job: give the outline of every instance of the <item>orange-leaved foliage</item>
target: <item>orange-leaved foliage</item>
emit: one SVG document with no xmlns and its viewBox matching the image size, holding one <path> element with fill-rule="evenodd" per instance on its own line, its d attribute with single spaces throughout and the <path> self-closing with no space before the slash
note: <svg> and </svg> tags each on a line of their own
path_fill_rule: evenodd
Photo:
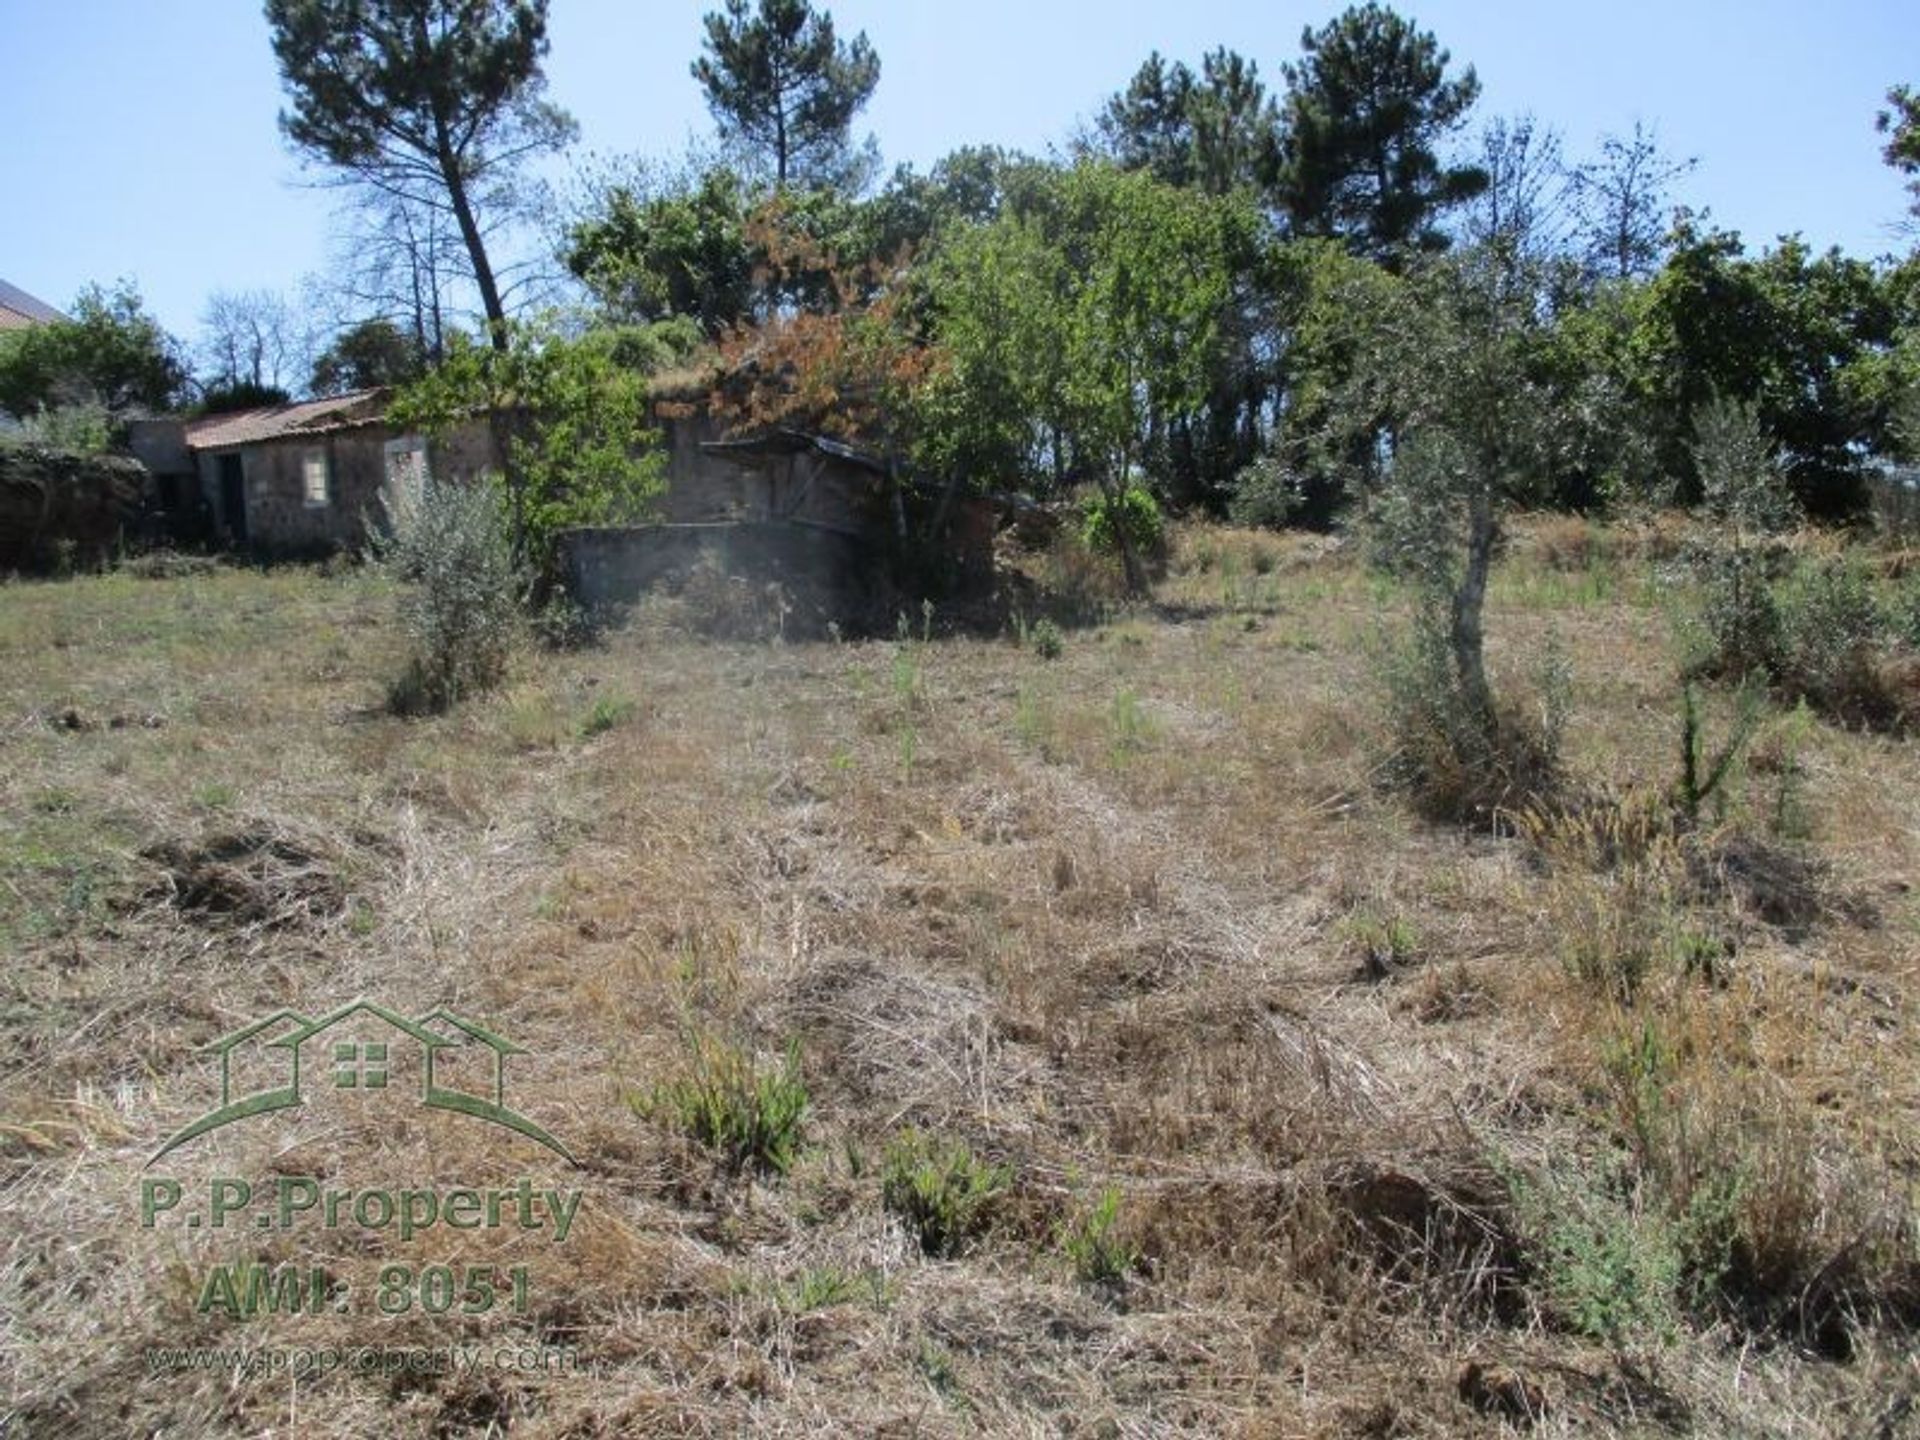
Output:
<svg viewBox="0 0 1920 1440">
<path fill-rule="evenodd" d="M 754 322 L 735 326 L 719 340 L 719 374 L 709 401 L 714 415 L 731 428 L 745 430 L 785 427 L 820 432 L 897 453 L 911 447 L 915 399 L 943 366 L 943 356 L 917 323 L 906 254 L 885 263 L 872 259 L 848 264 L 798 223 L 777 195 L 758 208 L 748 220 L 747 234 L 756 253 L 755 288 L 763 299 Z"/>
</svg>

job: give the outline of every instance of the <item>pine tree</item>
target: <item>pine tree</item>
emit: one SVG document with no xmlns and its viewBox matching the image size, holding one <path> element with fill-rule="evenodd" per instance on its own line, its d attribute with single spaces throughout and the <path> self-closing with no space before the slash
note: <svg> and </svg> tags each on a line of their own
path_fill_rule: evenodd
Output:
<svg viewBox="0 0 1920 1440">
<path fill-rule="evenodd" d="M 691 67 L 723 136 L 764 157 L 779 188 L 791 182 L 848 186 L 857 176 L 863 156 L 852 146 L 849 134 L 853 116 L 866 104 L 878 82 L 881 64 L 863 32 L 847 43 L 838 42 L 829 12 L 814 12 L 806 0 L 761 0 L 750 10 L 748 0 L 726 0 L 725 10 L 705 16 L 705 52 Z"/>
</svg>

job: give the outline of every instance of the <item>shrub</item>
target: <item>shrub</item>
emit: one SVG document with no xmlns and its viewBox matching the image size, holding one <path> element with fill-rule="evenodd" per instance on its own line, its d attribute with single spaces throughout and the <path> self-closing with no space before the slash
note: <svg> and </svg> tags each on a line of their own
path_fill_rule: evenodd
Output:
<svg viewBox="0 0 1920 1440">
<path fill-rule="evenodd" d="M 1355 912 L 1347 921 L 1346 928 L 1350 941 L 1359 952 L 1364 973 L 1373 978 L 1383 978 L 1395 971 L 1412 963 L 1418 947 L 1418 935 L 1413 925 L 1402 916 L 1366 908 Z"/>
<path fill-rule="evenodd" d="M 104 454 L 113 447 L 118 427 L 112 414 L 96 400 L 83 402 L 41 410 L 29 415 L 21 421 L 17 435 L 17 443 L 37 444 L 78 454 Z"/>
<path fill-rule="evenodd" d="M 398 516 L 391 534 L 375 542 L 375 556 L 389 575 L 403 583 L 398 617 L 415 650 L 407 669 L 390 691 L 390 705 L 401 714 L 444 710 L 463 697 L 495 686 L 503 675 L 517 634 L 525 579 L 513 561 L 500 498 L 493 485 L 428 484 L 417 501 Z"/>
<path fill-rule="evenodd" d="M 1706 677 L 1739 681 L 1752 677 L 1770 681 L 1783 670 L 1785 651 L 1784 624 L 1770 579 L 1771 562 L 1764 552 L 1755 548 L 1728 548 L 1711 551 L 1697 558 L 1694 566 L 1699 590 L 1697 617 L 1699 640 L 1689 672 Z"/>
<path fill-rule="evenodd" d="M 1011 1169 L 980 1161 L 962 1141 L 945 1142 L 910 1129 L 890 1142 L 883 1165 L 882 1196 L 884 1208 L 900 1217 L 918 1239 L 924 1254 L 945 1258 L 955 1257 L 986 1228 L 995 1202 L 1011 1183 Z"/>
<path fill-rule="evenodd" d="M 1064 652 L 1064 639 L 1060 628 L 1052 619 L 1043 617 L 1032 626 L 1029 632 L 1029 639 L 1034 652 L 1043 659 L 1056 659 Z"/>
<path fill-rule="evenodd" d="M 1263 456 L 1242 470 L 1235 479 L 1228 505 L 1228 518 L 1236 525 L 1258 528 L 1280 529 L 1287 525 L 1301 505 L 1302 489 L 1300 478 L 1276 457 Z"/>
<path fill-rule="evenodd" d="M 1920 533 L 1920 487 L 1894 474 L 1869 472 L 1867 486 L 1869 506 L 1876 529 L 1883 535 L 1908 539 Z"/>
<path fill-rule="evenodd" d="M 1093 1205 L 1079 1211 L 1063 1224 L 1060 1233 L 1061 1247 L 1078 1278 L 1092 1284 L 1117 1285 L 1137 1267 L 1140 1257 L 1138 1251 L 1117 1233 L 1120 1195 L 1116 1187 L 1107 1187 Z"/>
<path fill-rule="evenodd" d="M 536 641 L 544 648 L 555 651 L 566 651 L 583 649 L 593 644 L 599 637 L 598 619 L 566 594 L 555 591 L 531 618 L 531 628 Z"/>
<path fill-rule="evenodd" d="M 1752 403 L 1718 395 L 1700 407 L 1694 419 L 1695 438 L 1692 451 L 1706 511 L 1730 527 L 1739 543 L 1790 528 L 1799 518 L 1799 510 L 1772 444 Z"/>
<path fill-rule="evenodd" d="M 1741 756 L 1761 719 L 1765 691 L 1756 684 L 1742 685 L 1735 721 L 1716 752 L 1708 750 L 1695 689 L 1689 681 L 1682 684 L 1681 771 L 1675 794 L 1677 808 L 1689 827 L 1699 823 L 1703 802 L 1714 799 L 1724 819 L 1731 780 Z"/>
<path fill-rule="evenodd" d="M 1542 702 L 1536 715 L 1510 699 L 1494 699 L 1492 714 L 1482 714 L 1463 688 L 1447 636 L 1444 612 L 1426 605 L 1403 642 L 1383 654 L 1381 666 L 1390 750 L 1383 772 L 1389 783 L 1404 789 L 1427 818 L 1493 826 L 1502 812 L 1545 802 L 1560 786 L 1559 746 L 1565 711 L 1564 678 L 1555 665 L 1542 677 Z"/>
<path fill-rule="evenodd" d="M 1916 569 L 1905 576 L 1887 598 L 1883 618 L 1887 633 L 1897 642 L 1911 649 L 1920 650 L 1920 569 Z"/>
<path fill-rule="evenodd" d="M 1881 628 L 1881 614 L 1866 576 L 1857 565 L 1835 559 L 1801 574 L 1787 590 L 1782 608 L 1782 626 L 1785 638 L 1784 683 L 1790 695 L 1806 697 L 1816 708 L 1837 718 L 1871 724 L 1889 723 L 1897 714 L 1899 704 L 1880 676 L 1876 651 Z"/>
<path fill-rule="evenodd" d="M 1164 526 L 1159 505 L 1148 490 L 1136 485 L 1127 487 L 1114 497 L 1102 492 L 1088 498 L 1083 507 L 1081 533 L 1082 542 L 1090 550 L 1104 554 L 1119 553 L 1122 534 L 1136 555 L 1151 555 L 1162 549 Z"/>
<path fill-rule="evenodd" d="M 1676 1328 L 1675 1298 L 1684 1265 L 1669 1228 L 1634 1212 L 1629 1205 L 1600 1188 L 1562 1177 L 1540 1192 L 1521 1192 L 1518 1207 L 1549 1307 L 1571 1330 L 1610 1345 L 1648 1334 L 1670 1337 Z"/>
<path fill-rule="evenodd" d="M 604 733 L 627 723 L 637 712 L 637 707 L 633 701 L 624 697 L 607 695 L 598 698 L 582 719 L 579 726 L 582 736 L 590 738 Z"/>
<path fill-rule="evenodd" d="M 790 1046 L 779 1068 L 763 1068 L 738 1047 L 709 1037 L 696 1038 L 687 1074 L 633 1100 L 634 1108 L 645 1117 L 662 1119 L 720 1154 L 736 1168 L 755 1166 L 768 1172 L 785 1174 L 795 1157 L 809 1096 L 799 1074 L 797 1047 Z"/>
</svg>

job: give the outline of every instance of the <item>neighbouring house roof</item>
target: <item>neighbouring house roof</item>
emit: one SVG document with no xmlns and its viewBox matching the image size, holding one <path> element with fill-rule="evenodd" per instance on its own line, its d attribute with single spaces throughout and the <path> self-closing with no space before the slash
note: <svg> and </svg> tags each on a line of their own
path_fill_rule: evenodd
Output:
<svg viewBox="0 0 1920 1440">
<path fill-rule="evenodd" d="M 32 325 L 57 322 L 67 319 L 63 314 L 24 291 L 0 279 L 0 330 L 22 329 Z"/>
<path fill-rule="evenodd" d="M 205 417 L 185 425 L 185 440 L 189 449 L 208 450 L 311 435 L 384 422 L 389 391 L 375 388 L 317 400 L 262 407 Z"/>
</svg>

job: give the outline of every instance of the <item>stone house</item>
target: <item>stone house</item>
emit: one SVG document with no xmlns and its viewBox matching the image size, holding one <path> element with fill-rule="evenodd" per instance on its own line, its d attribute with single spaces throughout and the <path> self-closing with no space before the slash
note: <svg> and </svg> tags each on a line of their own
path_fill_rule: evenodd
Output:
<svg viewBox="0 0 1920 1440">
<path fill-rule="evenodd" d="M 661 403 L 653 416 L 668 463 L 658 523 L 569 532 L 559 559 L 568 588 L 589 607 L 623 604 L 706 563 L 816 598 L 821 616 L 856 614 L 895 589 L 911 536 L 938 536 L 949 583 L 969 587 L 990 574 L 994 514 L 990 503 L 915 487 L 881 456 L 822 435 L 790 429 L 731 436 L 703 405 Z M 387 420 L 390 392 L 372 388 L 340 396 L 203 417 L 134 422 L 128 443 L 154 477 L 151 502 L 174 537 L 205 539 L 258 554 L 296 556 L 359 546 L 380 517 L 382 492 L 415 486 L 426 476 L 462 484 L 499 467 L 488 424 L 477 418 L 440 441 L 402 432 Z"/>
<path fill-rule="evenodd" d="M 155 499 L 176 533 L 203 532 L 231 547 L 275 555 L 322 553 L 363 543 L 388 487 L 416 486 L 428 474 L 462 483 L 495 466 L 493 443 L 484 422 L 475 421 L 438 442 L 397 430 L 386 418 L 389 392 L 374 388 L 336 397 L 245 410 L 195 419 L 135 422 L 128 439 L 135 454 L 155 476 Z"/>
<path fill-rule="evenodd" d="M 937 535 L 945 589 L 972 590 L 990 580 L 996 514 L 990 501 L 941 494 L 908 481 L 884 457 L 824 435 L 785 427 L 722 439 L 711 420 L 697 412 L 660 422 L 669 458 L 668 484 L 659 524 L 574 530 L 562 536 L 560 563 L 568 590 L 591 611 L 621 606 L 658 587 L 674 588 L 702 567 L 779 586 L 804 626 L 822 627 L 829 620 L 858 624 L 884 615 L 901 593 L 926 583 L 926 554 L 910 564 L 913 538 Z"/>
</svg>

